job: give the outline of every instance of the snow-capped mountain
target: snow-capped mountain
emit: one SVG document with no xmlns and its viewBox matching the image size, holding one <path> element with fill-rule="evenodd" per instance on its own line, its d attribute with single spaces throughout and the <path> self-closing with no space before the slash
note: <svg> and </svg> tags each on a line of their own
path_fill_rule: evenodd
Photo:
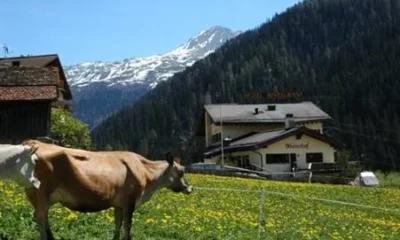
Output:
<svg viewBox="0 0 400 240">
<path fill-rule="evenodd" d="M 130 58 L 115 62 L 104 62 L 100 61 L 86 62 L 74 65 L 64 67 L 65 72 L 73 93 L 73 103 L 75 116 L 86 122 L 92 127 L 108 115 L 122 108 L 123 105 L 132 103 L 145 93 L 153 88 L 161 81 L 165 80 L 213 52 L 228 40 L 236 36 L 242 32 L 237 32 L 218 26 L 216 26 L 201 32 L 186 43 L 167 53 L 145 57 Z"/>
</svg>

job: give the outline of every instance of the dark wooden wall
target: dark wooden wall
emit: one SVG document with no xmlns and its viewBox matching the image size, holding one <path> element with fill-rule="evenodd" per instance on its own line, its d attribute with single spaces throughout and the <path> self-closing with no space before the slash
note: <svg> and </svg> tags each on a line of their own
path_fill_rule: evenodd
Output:
<svg viewBox="0 0 400 240">
<path fill-rule="evenodd" d="M 11 143 L 16 144 L 27 138 L 32 138 L 48 136 L 50 132 L 51 101 L 11 101 L 9 102 L 0 102 L 0 143 Z"/>
</svg>

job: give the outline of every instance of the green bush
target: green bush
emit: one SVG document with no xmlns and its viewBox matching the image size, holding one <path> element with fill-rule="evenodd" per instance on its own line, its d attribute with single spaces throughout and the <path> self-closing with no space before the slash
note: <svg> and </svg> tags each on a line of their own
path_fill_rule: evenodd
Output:
<svg viewBox="0 0 400 240">
<path fill-rule="evenodd" d="M 71 113 L 67 111 L 61 109 L 53 108 L 51 112 L 51 130 L 50 137 L 59 141 L 61 145 L 68 147 L 86 149 L 93 149 L 93 146 L 88 125 L 77 119 L 73 117 Z"/>
</svg>

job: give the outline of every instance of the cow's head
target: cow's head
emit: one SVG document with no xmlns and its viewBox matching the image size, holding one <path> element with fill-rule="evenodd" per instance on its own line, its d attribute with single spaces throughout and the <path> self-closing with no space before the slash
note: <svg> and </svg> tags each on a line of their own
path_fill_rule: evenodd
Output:
<svg viewBox="0 0 400 240">
<path fill-rule="evenodd" d="M 38 159 L 37 155 L 33 153 L 37 150 L 30 146 L 20 145 L 16 145 L 0 144 L 0 178 L 7 178 L 14 181 L 19 184 L 23 186 L 33 186 L 38 189 L 40 185 L 40 181 L 34 176 L 34 169 Z"/>
<path fill-rule="evenodd" d="M 184 167 L 179 164 L 179 163 L 175 162 L 173 157 L 170 153 L 166 153 L 166 161 L 168 162 L 169 166 L 167 172 L 167 186 L 165 186 L 175 192 L 181 192 L 186 194 L 190 194 L 192 191 L 192 186 L 188 185 L 184 178 L 184 171 L 185 171 Z"/>
</svg>

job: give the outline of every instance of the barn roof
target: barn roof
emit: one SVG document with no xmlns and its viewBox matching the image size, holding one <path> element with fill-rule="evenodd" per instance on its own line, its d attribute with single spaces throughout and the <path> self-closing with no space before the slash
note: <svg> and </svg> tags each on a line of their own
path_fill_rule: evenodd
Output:
<svg viewBox="0 0 400 240">
<path fill-rule="evenodd" d="M 58 75 L 57 71 L 49 68 L 42 68 L 30 66 L 31 67 L 18 67 L 0 66 L 0 101 L 36 100 L 54 100 L 58 97 L 57 92 Z"/>
<path fill-rule="evenodd" d="M 0 66 L 12 66 L 13 62 L 18 62 L 19 66 L 24 67 L 59 67 L 59 78 L 63 79 L 62 89 L 64 96 L 66 100 L 72 100 L 72 94 L 63 69 L 61 62 L 57 54 L 47 54 L 49 55 L 22 56 L 18 57 L 14 57 L 0 58 Z"/>
<path fill-rule="evenodd" d="M 1 87 L 0 85 L 0 101 L 5 101 L 38 100 L 52 100 L 57 98 L 57 88 L 54 86 L 27 86 L 5 87 Z"/>
<path fill-rule="evenodd" d="M 37 85 L 57 85 L 58 82 L 57 73 L 56 71 L 48 68 L 32 67 L 33 66 L 25 67 L 0 67 L 0 86 L 14 86 Z"/>
<path fill-rule="evenodd" d="M 58 55 L 56 54 L 51 54 L 47 55 L 27 56 L 14 57 L 6 58 L 0 58 L 0 65 L 4 64 L 8 64 L 13 61 L 19 61 L 21 66 L 30 66 L 43 67 L 47 65 L 57 59 L 58 59 Z"/>
</svg>

